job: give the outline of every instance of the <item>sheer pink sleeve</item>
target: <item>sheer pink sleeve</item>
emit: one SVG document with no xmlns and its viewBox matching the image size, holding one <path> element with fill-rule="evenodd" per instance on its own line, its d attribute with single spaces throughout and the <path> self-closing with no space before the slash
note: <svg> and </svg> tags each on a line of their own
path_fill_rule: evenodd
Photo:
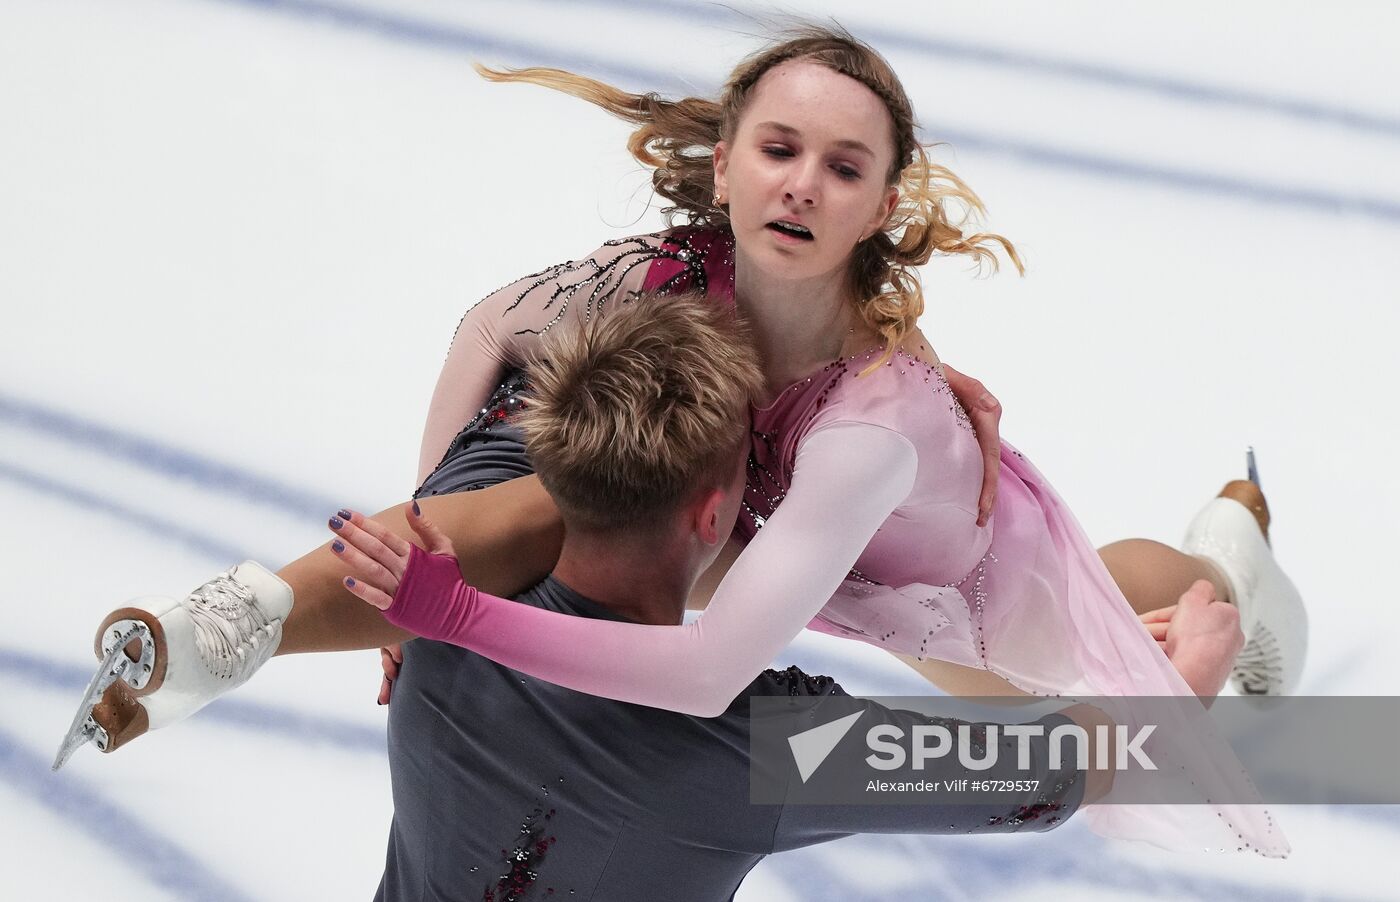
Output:
<svg viewBox="0 0 1400 902">
<path fill-rule="evenodd" d="M 916 449 L 904 436 L 886 427 L 838 421 L 811 431 L 798 448 L 792 484 L 782 504 L 728 572 L 703 615 L 689 625 L 663 626 L 596 620 L 560 614 L 486 595 L 464 586 L 445 592 L 441 585 L 415 592 L 409 573 L 385 617 L 418 634 L 464 646 L 510 668 L 590 694 L 702 716 L 718 716 L 827 602 L 878 528 L 911 491 L 917 467 Z"/>
<path fill-rule="evenodd" d="M 486 402 L 508 368 L 522 366 L 547 331 L 584 322 L 630 292 L 640 290 L 661 242 L 661 235 L 646 235 L 611 241 L 581 260 L 565 262 L 522 278 L 486 297 L 468 311 L 460 322 L 432 397 L 420 450 L 418 481 L 422 481 L 438 463 L 456 434 Z"/>
</svg>

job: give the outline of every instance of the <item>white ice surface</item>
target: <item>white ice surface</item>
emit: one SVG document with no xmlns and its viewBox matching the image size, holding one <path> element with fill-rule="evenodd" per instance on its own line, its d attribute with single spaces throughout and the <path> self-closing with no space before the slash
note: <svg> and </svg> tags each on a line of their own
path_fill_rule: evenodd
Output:
<svg viewBox="0 0 1400 902">
<path fill-rule="evenodd" d="M 720 7 L 680 2 L 480 2 L 361 0 L 8 0 L 0 8 L 0 547 L 7 627 L 0 639 L 0 866 L 7 898 L 197 898 L 285 900 L 370 898 L 379 876 L 390 809 L 374 653 L 277 659 L 251 684 L 191 722 L 108 757 L 83 749 L 57 778 L 46 770 L 92 662 L 86 642 L 100 614 L 132 595 L 182 592 L 246 555 L 277 566 L 323 540 L 322 519 L 341 504 L 376 510 L 411 492 L 426 401 L 457 319 L 472 301 L 523 273 L 589 251 L 605 238 L 658 227 L 641 174 L 621 149 L 626 129 L 585 104 L 535 88 L 483 84 L 469 61 L 564 64 L 636 87 L 713 89 L 758 28 Z M 1393 401 L 1400 247 L 1400 15 L 1390 5 L 1063 3 L 806 4 L 875 39 L 903 74 L 931 139 L 953 138 L 940 153 L 988 202 L 991 227 L 1018 242 L 1029 274 L 975 280 L 955 261 L 928 266 L 926 330 L 945 359 L 985 380 L 1005 404 L 1004 431 L 1055 483 L 1098 543 L 1136 534 L 1170 542 L 1255 444 L 1275 517 L 1275 547 L 1313 612 L 1306 693 L 1394 694 L 1395 607 L 1382 563 L 1393 553 L 1400 478 L 1384 456 L 1400 439 Z M 935 898 L 1394 898 L 1395 808 L 1293 807 L 1277 811 L 1296 852 L 1285 862 L 1170 854 L 1097 840 L 1075 823 L 1043 837 L 856 838 L 767 860 L 743 887 L 740 900 Z M 782 659 L 832 673 L 857 693 L 915 690 L 903 668 L 869 647 L 804 635 Z"/>
</svg>

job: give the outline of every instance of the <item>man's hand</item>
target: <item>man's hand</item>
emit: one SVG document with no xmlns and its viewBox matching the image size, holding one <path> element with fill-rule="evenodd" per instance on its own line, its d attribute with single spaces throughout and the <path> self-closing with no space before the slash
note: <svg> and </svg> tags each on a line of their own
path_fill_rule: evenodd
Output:
<svg viewBox="0 0 1400 902">
<path fill-rule="evenodd" d="M 971 419 L 984 462 L 984 477 L 978 505 L 978 526 L 985 526 L 991 515 L 997 491 L 1000 466 L 1000 448 L 999 423 L 1003 408 L 981 382 L 965 375 L 944 362 L 942 368 L 950 388 Z"/>
<path fill-rule="evenodd" d="M 1208 580 L 1198 580 L 1181 597 L 1177 604 L 1140 615 L 1140 619 L 1171 662 L 1196 694 L 1208 704 L 1221 690 L 1245 641 L 1239 622 L 1239 611 L 1234 605 L 1216 600 L 1214 587 Z"/>
<path fill-rule="evenodd" d="M 383 676 L 378 698 L 378 705 L 388 705 L 391 698 L 393 682 L 397 679 L 403 660 L 401 642 L 381 648 L 381 662 L 383 670 Z"/>
</svg>

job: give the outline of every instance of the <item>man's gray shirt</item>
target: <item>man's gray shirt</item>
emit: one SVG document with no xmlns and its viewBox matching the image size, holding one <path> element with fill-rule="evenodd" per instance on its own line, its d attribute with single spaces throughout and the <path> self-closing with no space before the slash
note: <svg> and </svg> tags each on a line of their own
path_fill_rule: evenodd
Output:
<svg viewBox="0 0 1400 902">
<path fill-rule="evenodd" d="M 714 902 L 731 899 L 746 874 L 767 854 L 860 833 L 959 833 L 1049 829 L 1066 819 L 1080 803 L 1083 787 L 1070 769 L 1050 774 L 1040 753 L 1040 771 L 1016 775 L 1065 788 L 1030 818 L 988 817 L 988 808 L 965 805 L 756 805 L 749 802 L 749 697 L 845 695 L 829 677 L 809 677 L 796 669 L 764 672 L 720 717 L 702 718 L 590 696 L 526 676 L 454 645 L 420 639 L 407 643 L 389 714 L 389 754 L 395 810 L 379 900 L 468 900 L 472 902 L 535 900 Z M 515 600 L 575 616 L 622 619 L 551 578 Z M 882 722 L 928 723 L 927 716 L 864 705 Z M 964 773 L 951 758 L 937 778 L 990 775 Z M 1069 720 L 1053 714 L 1041 720 L 1049 728 Z"/>
</svg>

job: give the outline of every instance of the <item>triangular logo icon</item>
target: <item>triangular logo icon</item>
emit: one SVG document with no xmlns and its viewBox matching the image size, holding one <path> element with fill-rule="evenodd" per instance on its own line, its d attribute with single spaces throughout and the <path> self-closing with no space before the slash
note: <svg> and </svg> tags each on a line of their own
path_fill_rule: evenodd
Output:
<svg viewBox="0 0 1400 902">
<path fill-rule="evenodd" d="M 863 713 L 859 711 L 836 720 L 789 737 L 788 741 L 803 784 L 830 754 Z"/>
</svg>

